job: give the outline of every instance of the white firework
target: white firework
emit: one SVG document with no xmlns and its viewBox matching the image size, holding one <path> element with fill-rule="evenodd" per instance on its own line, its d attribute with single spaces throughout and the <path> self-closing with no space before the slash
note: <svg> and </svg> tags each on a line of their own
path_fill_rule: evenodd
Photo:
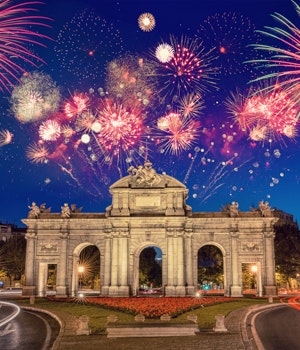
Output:
<svg viewBox="0 0 300 350">
<path fill-rule="evenodd" d="M 39 135 L 42 140 L 47 141 L 56 141 L 60 136 L 61 132 L 61 128 L 59 124 L 54 120 L 47 120 L 40 125 L 39 130 Z"/>
<path fill-rule="evenodd" d="M 34 72 L 23 76 L 21 79 L 21 83 L 14 88 L 11 95 L 12 110 L 16 119 L 22 123 L 26 123 L 39 121 L 45 119 L 58 110 L 61 98 L 60 91 L 56 84 L 49 75 L 38 72 Z"/>
<path fill-rule="evenodd" d="M 171 61 L 171 60 L 174 56 L 174 50 L 172 46 L 166 43 L 162 43 L 156 48 L 155 55 L 158 60 L 162 63 L 167 63 Z"/>
</svg>

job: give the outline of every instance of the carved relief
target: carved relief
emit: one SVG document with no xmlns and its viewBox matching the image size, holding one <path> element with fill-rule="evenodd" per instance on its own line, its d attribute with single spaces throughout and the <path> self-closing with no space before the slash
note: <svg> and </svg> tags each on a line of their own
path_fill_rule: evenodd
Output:
<svg viewBox="0 0 300 350">
<path fill-rule="evenodd" d="M 56 252 L 58 251 L 57 243 L 48 242 L 44 242 L 46 243 L 40 244 L 40 251 L 43 252 L 47 253 Z"/>
</svg>

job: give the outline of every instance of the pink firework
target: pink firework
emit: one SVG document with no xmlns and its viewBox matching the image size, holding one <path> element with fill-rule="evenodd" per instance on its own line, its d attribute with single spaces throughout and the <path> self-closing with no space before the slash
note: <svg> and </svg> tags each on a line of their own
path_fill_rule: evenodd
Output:
<svg viewBox="0 0 300 350">
<path fill-rule="evenodd" d="M 115 104 L 111 105 L 107 103 L 104 109 L 100 111 L 97 121 L 102 125 L 102 127 L 98 135 L 99 142 L 105 149 L 105 150 L 114 155 L 119 155 L 121 151 L 126 152 L 140 144 L 144 129 L 144 125 L 142 117 L 137 113 L 125 108 L 121 105 Z"/>
<path fill-rule="evenodd" d="M 170 44 L 174 53 L 172 57 L 164 63 L 160 62 L 156 62 L 155 67 L 155 74 L 158 79 L 158 84 L 156 87 L 160 98 L 165 99 L 169 97 L 173 100 L 185 94 L 192 93 L 201 95 L 205 92 L 209 91 L 211 87 L 216 87 L 216 75 L 219 70 L 212 62 L 216 59 L 213 56 L 213 50 L 207 51 L 199 39 L 192 39 L 186 36 L 182 36 L 180 40 L 172 36 L 170 38 Z"/>
<path fill-rule="evenodd" d="M 32 66 L 37 66 L 36 62 L 45 62 L 40 58 L 32 53 L 30 49 L 25 46 L 28 44 L 33 44 L 41 46 L 45 46 L 37 40 L 40 39 L 51 39 L 48 37 L 29 29 L 34 26 L 39 26 L 49 27 L 41 21 L 50 19 L 46 17 L 26 14 L 29 12 L 37 10 L 30 6 L 34 5 L 43 4 L 39 1 L 30 1 L 14 5 L 10 5 L 11 0 L 2 0 L 0 6 L 0 54 L 1 58 L 0 63 L 0 90 L 5 90 L 9 91 L 14 81 L 19 81 L 19 75 L 27 71 L 15 61 L 22 61 Z"/>
<path fill-rule="evenodd" d="M 88 98 L 85 96 L 79 94 L 77 95 L 72 96 L 72 101 L 66 102 L 64 106 L 64 111 L 65 115 L 69 118 L 73 118 L 74 116 L 79 114 L 85 110 L 86 110 L 87 106 Z"/>
<path fill-rule="evenodd" d="M 288 138 L 293 138 L 297 135 L 298 111 L 293 102 L 284 90 L 278 89 L 277 90 L 267 93 L 260 92 L 244 99 L 243 104 L 241 104 L 242 98 L 236 104 L 234 112 L 234 117 L 244 131 L 248 131 L 250 139 L 257 141 L 263 141 L 267 139 L 274 138 L 280 139 L 283 135 Z"/>
<path fill-rule="evenodd" d="M 157 128 L 162 132 L 158 142 L 160 146 L 164 153 L 171 153 L 177 155 L 183 151 L 187 150 L 193 145 L 197 138 L 199 134 L 199 130 L 200 124 L 198 121 L 188 118 L 183 117 L 179 114 L 175 113 L 171 113 L 167 115 L 158 119 L 157 124 Z"/>
<path fill-rule="evenodd" d="M 55 141 L 60 137 L 61 133 L 61 127 L 59 123 L 57 121 L 53 120 L 47 120 L 41 124 L 39 128 L 39 135 L 42 140 L 47 141 Z"/>
</svg>

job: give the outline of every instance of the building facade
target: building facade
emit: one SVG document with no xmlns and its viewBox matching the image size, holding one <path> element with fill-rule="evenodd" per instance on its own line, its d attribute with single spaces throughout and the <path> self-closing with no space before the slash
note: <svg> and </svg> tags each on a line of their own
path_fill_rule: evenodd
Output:
<svg viewBox="0 0 300 350">
<path fill-rule="evenodd" d="M 44 205 L 39 207 L 33 203 L 26 219 L 21 220 L 27 225 L 27 241 L 24 295 L 33 295 L 42 296 L 46 295 L 48 269 L 50 265 L 56 267 L 56 297 L 76 296 L 78 292 L 79 275 L 78 273 L 80 252 L 89 245 L 95 245 L 100 251 L 100 295 L 114 297 L 136 295 L 139 287 L 139 258 L 143 249 L 154 246 L 160 248 L 162 255 L 162 285 L 165 296 L 191 296 L 196 294 L 198 282 L 198 250 L 207 245 L 213 245 L 219 248 L 223 256 L 224 280 L 224 293 L 229 296 L 240 297 L 242 293 L 242 264 L 252 264 L 257 265 L 257 291 L 259 295 L 276 295 L 273 224 L 277 221 L 267 203 L 261 202 L 258 209 L 247 212 L 238 211 L 238 204 L 234 202 L 221 212 L 203 212 L 193 213 L 191 207 L 186 204 L 188 193 L 186 186 L 171 176 L 156 173 L 149 161 L 142 166 L 129 168 L 129 175 L 120 179 L 110 187 L 112 202 L 105 213 L 83 213 L 73 204 L 70 209 L 67 203 L 63 205 L 60 213 L 51 213 Z"/>
</svg>

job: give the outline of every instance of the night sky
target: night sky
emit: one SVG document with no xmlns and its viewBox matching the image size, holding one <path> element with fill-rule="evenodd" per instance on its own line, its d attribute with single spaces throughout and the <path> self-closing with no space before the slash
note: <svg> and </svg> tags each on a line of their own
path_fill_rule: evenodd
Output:
<svg viewBox="0 0 300 350">
<path fill-rule="evenodd" d="M 37 20 L 50 27 L 28 25 L 27 29 L 40 34 L 34 39 L 45 46 L 24 42 L 20 43 L 42 60 L 34 59 L 35 67 L 16 55 L 8 55 L 7 59 L 18 63 L 27 73 L 17 72 L 12 80 L 14 87 L 2 81 L 0 95 L 0 196 L 0 221 L 22 225 L 21 219 L 26 217 L 31 203 L 44 204 L 54 212 L 60 212 L 64 203 L 75 204 L 85 212 L 104 212 L 111 201 L 109 186 L 126 174 L 130 166 L 138 167 L 148 158 L 158 173 L 166 173 L 183 182 L 189 190 L 188 202 L 194 212 L 219 211 L 227 203 L 238 201 L 240 210 L 247 211 L 261 200 L 268 201 L 271 207 L 286 211 L 299 220 L 300 212 L 298 201 L 300 172 L 299 157 L 299 127 L 298 123 L 299 99 L 295 90 L 289 97 L 289 102 L 266 117 L 267 113 L 254 112 L 248 118 L 241 112 L 247 101 L 258 94 L 262 100 L 272 96 L 274 100 L 268 107 L 272 109 L 279 100 L 268 87 L 273 86 L 275 73 L 290 69 L 270 64 L 269 57 L 276 55 L 276 49 L 286 48 L 295 54 L 291 65 L 299 64 L 299 45 L 294 47 L 260 32 L 275 29 L 276 36 L 283 37 L 280 28 L 287 29 L 273 17 L 276 12 L 296 25 L 291 34 L 296 32 L 300 23 L 295 4 L 288 0 L 183 1 L 175 0 L 148 1 L 50 0 L 42 4 L 30 5 L 39 12 L 28 11 L 27 16 L 35 14 L 46 17 Z M 144 13 L 151 13 L 155 20 L 154 28 L 141 28 L 137 19 Z M 173 50 L 163 63 L 156 56 L 158 46 L 163 44 Z M 287 132 L 282 125 L 293 112 L 294 117 L 293 132 Z M 30 105 L 28 91 L 41 97 L 34 107 Z M 280 80 L 279 90 L 283 81 L 299 78 L 296 71 Z M 252 81 L 269 73 L 271 78 L 258 83 Z M 13 135 L 11 142 L 4 142 L 8 132 Z M 4 50 L 3 39 L 0 34 L 0 54 Z M 257 50 L 257 44 L 274 50 Z M 0 66 L 2 77 L 9 74 Z M 3 24 L 0 11 L 0 29 Z M 23 3 L 11 0 L 11 4 Z"/>
</svg>

